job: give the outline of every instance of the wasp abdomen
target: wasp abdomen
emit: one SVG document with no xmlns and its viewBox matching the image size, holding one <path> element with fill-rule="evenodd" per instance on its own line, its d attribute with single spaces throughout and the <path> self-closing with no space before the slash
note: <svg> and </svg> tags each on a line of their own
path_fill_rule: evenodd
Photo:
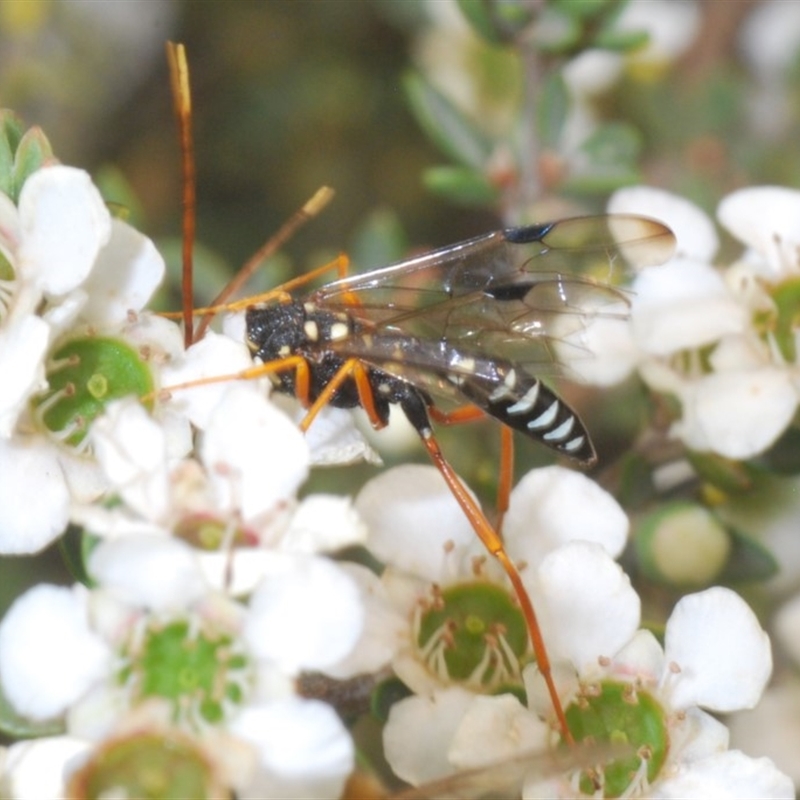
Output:
<svg viewBox="0 0 800 800">
<path fill-rule="evenodd" d="M 537 378 L 507 365 L 494 364 L 502 379 L 489 381 L 478 373 L 460 382 L 459 391 L 466 397 L 474 401 L 502 423 L 533 438 L 560 453 L 588 466 L 596 462 L 596 455 L 588 433 L 576 412 L 554 392 Z"/>
</svg>

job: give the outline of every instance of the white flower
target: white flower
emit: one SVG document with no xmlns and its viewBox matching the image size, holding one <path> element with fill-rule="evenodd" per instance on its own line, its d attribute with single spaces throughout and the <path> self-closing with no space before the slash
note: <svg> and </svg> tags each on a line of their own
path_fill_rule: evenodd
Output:
<svg viewBox="0 0 800 800">
<path fill-rule="evenodd" d="M 800 193 L 779 187 L 757 187 L 736 192 L 723 199 L 717 212 L 721 223 L 749 248 L 740 261 L 723 270 L 710 264 L 717 247 L 717 238 L 707 217 L 686 201 L 657 190 L 639 187 L 617 191 L 608 206 L 611 213 L 646 213 L 663 220 L 676 232 L 679 253 L 666 265 L 645 269 L 634 282 L 630 332 L 639 354 L 632 358 L 645 381 L 658 391 L 678 397 L 683 413 L 671 431 L 695 451 L 712 451 L 729 458 L 746 459 L 766 450 L 780 437 L 793 418 L 800 400 L 800 379 L 793 354 L 796 348 L 792 308 L 782 308 L 774 294 L 780 291 L 780 283 L 798 274 L 797 246 L 800 241 Z"/>
<path fill-rule="evenodd" d="M 752 759 L 736 751 L 727 751 L 728 731 L 700 708 L 723 711 L 755 706 L 772 672 L 769 640 L 746 604 L 730 590 L 717 588 L 682 598 L 667 623 L 663 651 L 650 632 L 640 631 L 617 651 L 611 639 L 601 642 L 602 632 L 595 632 L 594 647 L 584 645 L 585 629 L 561 628 L 562 648 L 584 656 L 584 666 L 572 655 L 580 687 L 576 692 L 588 709 L 596 706 L 610 721 L 614 702 L 633 709 L 628 741 L 638 748 L 638 770 L 623 772 L 624 784 L 606 767 L 607 790 L 615 794 L 625 791 L 632 797 L 705 797 L 726 793 L 738 797 L 791 797 L 791 782 L 766 759 Z M 543 782 L 535 775 L 523 792 L 524 797 L 574 796 L 575 786 L 567 779 Z M 625 735 L 624 714 L 603 734 L 611 741 Z M 582 707 L 581 703 L 566 707 L 571 726 L 584 725 Z M 634 725 L 643 725 L 648 718 L 651 731 L 661 730 L 646 742 L 633 733 Z M 563 576 L 555 580 L 567 586 Z M 572 583 L 572 592 L 582 584 Z M 594 661 L 588 657 L 594 648 Z M 622 727 L 614 733 L 615 723 Z"/>
<path fill-rule="evenodd" d="M 59 800 L 65 797 L 65 778 L 70 766 L 86 755 L 90 748 L 88 743 L 77 738 L 66 736 L 58 736 L 25 741 L 18 741 L 9 747 L 4 762 L 0 761 L 0 791 L 4 796 L 12 797 L 16 800 L 40 800 L 44 798 Z"/>
<path fill-rule="evenodd" d="M 428 643 L 420 644 L 420 627 L 427 612 L 440 606 L 449 590 L 473 586 L 480 597 L 484 585 L 493 596 L 511 598 L 503 570 L 486 552 L 438 472 L 432 466 L 408 465 L 390 469 L 364 486 L 356 501 L 356 508 L 369 530 L 368 548 L 387 566 L 380 579 L 368 570 L 353 564 L 347 567 L 366 597 L 367 619 L 362 640 L 349 659 L 333 668 L 332 674 L 344 676 L 380 669 L 390 662 L 399 676 L 416 692 L 430 691 L 455 680 L 480 691 L 489 685 L 519 678 L 520 660 L 526 653 L 528 645 L 521 614 L 512 602 L 505 613 L 497 610 L 489 599 L 477 600 L 475 615 L 486 601 L 487 646 L 483 662 L 469 679 L 455 678 L 443 654 L 446 650 L 444 632 L 428 631 Z M 527 587 L 536 564 L 549 552 L 574 539 L 597 542 L 616 556 L 625 544 L 629 521 L 613 499 L 584 476 L 562 468 L 551 467 L 530 472 L 513 491 L 504 532 L 505 546 L 511 558 L 525 564 L 520 573 Z M 515 651 L 509 650 L 502 631 L 493 639 L 490 628 L 514 627 Z M 498 625 L 496 616 L 504 613 L 512 616 Z M 571 495 L 574 499 L 565 506 L 559 499 Z M 469 659 L 460 667 L 467 670 Z"/>
<path fill-rule="evenodd" d="M 0 625 L 0 677 L 5 695 L 17 713 L 37 719 L 65 716 L 70 735 L 93 743 L 113 734 L 117 723 L 126 713 L 155 699 L 171 707 L 170 719 L 188 732 L 198 735 L 220 727 L 254 749 L 254 769 L 238 778 L 242 787 L 253 786 L 250 796 L 327 796 L 341 788 L 353 765 L 353 748 L 346 730 L 330 707 L 295 696 L 293 680 L 302 670 L 323 670 L 346 655 L 360 635 L 364 611 L 354 583 L 333 563 L 316 557 L 273 553 L 265 560 L 265 576 L 245 606 L 210 589 L 193 549 L 176 539 L 158 536 L 129 536 L 100 544 L 91 556 L 89 569 L 99 586 L 91 591 L 39 586 L 20 597 Z"/>
<path fill-rule="evenodd" d="M 33 553 L 52 541 L 66 526 L 64 495 L 85 502 L 101 494 L 105 487 L 91 459 L 83 457 L 83 435 L 98 406 L 109 398 L 137 390 L 141 383 L 127 386 L 114 367 L 126 360 L 142 364 L 136 380 L 145 381 L 164 349 L 164 325 L 158 325 L 159 338 L 148 338 L 141 333 L 149 326 L 130 321 L 129 313 L 139 311 L 163 276 L 164 263 L 150 241 L 121 221 L 112 221 L 100 195 L 84 171 L 58 165 L 41 168 L 30 176 L 21 190 L 18 209 L 6 196 L 0 196 L 0 247 L 14 274 L 0 286 L 0 365 L 7 379 L 0 390 L 0 433 L 6 450 L 26 451 L 29 459 L 52 466 L 17 473 L 26 479 L 26 490 L 9 484 L 3 508 L 1 552 Z M 35 516 L 24 499 L 30 494 L 59 497 L 59 502 L 38 504 Z M 109 356 L 117 341 L 124 352 Z M 148 353 L 149 364 L 144 365 L 142 353 Z"/>
<path fill-rule="evenodd" d="M 199 556 L 213 585 L 237 595 L 250 591 L 263 574 L 261 552 L 267 548 L 298 553 L 331 551 L 363 541 L 366 531 L 347 498 L 313 494 L 298 503 L 294 496 L 308 473 L 309 454 L 305 439 L 293 423 L 251 384 L 229 384 L 208 418 L 199 449 L 199 459 L 167 460 L 167 433 L 132 399 L 110 405 L 106 414 L 97 421 L 91 433 L 96 456 L 110 487 L 121 503 L 107 509 L 96 504 L 72 506 L 71 517 L 97 536 L 115 537 L 139 533 L 176 534 L 187 538 L 205 550 Z"/>
</svg>

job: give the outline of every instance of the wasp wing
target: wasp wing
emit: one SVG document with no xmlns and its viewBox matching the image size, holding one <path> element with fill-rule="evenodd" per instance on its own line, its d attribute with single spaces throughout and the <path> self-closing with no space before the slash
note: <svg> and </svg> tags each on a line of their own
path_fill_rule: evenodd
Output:
<svg viewBox="0 0 800 800">
<path fill-rule="evenodd" d="M 391 266 L 331 283 L 312 294 L 310 301 L 321 307 L 347 313 L 367 327 L 423 340 L 458 343 L 460 349 L 529 366 L 541 374 L 562 374 L 561 364 L 592 355 L 582 346 L 580 334 L 593 318 L 625 318 L 628 304 L 627 294 L 609 282 L 631 270 L 668 260 L 674 247 L 674 237 L 667 227 L 653 220 L 637 216 L 610 215 L 568 219 L 546 224 L 497 231 L 427 253 Z M 553 343 L 558 342 L 558 357 Z"/>
</svg>

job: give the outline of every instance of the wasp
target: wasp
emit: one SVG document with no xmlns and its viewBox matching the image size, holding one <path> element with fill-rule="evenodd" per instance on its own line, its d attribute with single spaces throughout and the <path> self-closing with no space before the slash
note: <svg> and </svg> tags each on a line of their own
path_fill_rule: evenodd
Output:
<svg viewBox="0 0 800 800">
<path fill-rule="evenodd" d="M 607 271 L 625 262 L 638 268 L 666 261 L 673 254 L 674 236 L 664 224 L 641 216 L 609 215 L 577 218 L 495 231 L 366 273 L 338 279 L 300 297 L 294 290 L 306 281 L 303 277 L 258 297 L 227 304 L 222 308 L 245 309 L 247 343 L 257 364 L 243 372 L 213 377 L 212 381 L 269 376 L 277 391 L 296 397 L 308 411 L 300 426 L 305 431 L 322 407 L 363 408 L 375 429 L 387 425 L 392 404 L 402 410 L 486 548 L 502 565 L 513 586 L 526 621 L 539 668 L 548 686 L 562 731 L 569 736 L 535 613 L 518 571 L 503 547 L 503 542 L 443 454 L 434 432 L 434 422 L 457 422 L 488 416 L 587 468 L 597 460 L 589 433 L 577 412 L 540 378 L 569 368 L 558 347 L 567 343 L 563 332 L 578 333 L 596 317 L 618 317 L 628 298 L 618 287 L 566 269 L 602 265 Z M 453 412 L 441 411 L 440 399 L 461 403 Z M 334 264 L 343 269 L 347 262 L 342 258 Z"/>
<path fill-rule="evenodd" d="M 487 550 L 500 562 L 511 583 L 524 616 L 538 666 L 547 685 L 561 734 L 572 742 L 535 612 L 518 570 L 504 549 L 503 541 L 441 451 L 432 425 L 491 416 L 503 425 L 505 454 L 500 484 L 510 490 L 511 431 L 517 431 L 585 467 L 596 463 L 591 437 L 576 411 L 541 379 L 569 367 L 558 350 L 595 316 L 618 316 L 627 299 L 623 291 L 590 274 L 612 275 L 626 264 L 639 268 L 669 260 L 676 242 L 671 231 L 658 221 L 634 215 L 608 215 L 565 219 L 548 223 L 498 230 L 360 275 L 345 276 L 346 258 L 334 262 L 342 277 L 302 296 L 296 291 L 331 266 L 323 267 L 260 296 L 192 311 L 186 302 L 187 343 L 191 341 L 191 314 L 213 314 L 220 310 L 245 310 L 247 343 L 257 364 L 241 372 L 168 388 L 173 390 L 201 383 L 269 376 L 276 390 L 296 397 L 308 411 L 299 426 L 306 431 L 322 407 L 363 408 L 374 428 L 386 426 L 391 405 L 400 407 Z M 187 253 L 193 227 L 194 176 L 189 128 L 188 74 L 182 47 L 170 57 L 184 160 L 184 267 L 191 265 Z M 456 401 L 456 409 L 443 412 L 439 400 Z"/>
</svg>

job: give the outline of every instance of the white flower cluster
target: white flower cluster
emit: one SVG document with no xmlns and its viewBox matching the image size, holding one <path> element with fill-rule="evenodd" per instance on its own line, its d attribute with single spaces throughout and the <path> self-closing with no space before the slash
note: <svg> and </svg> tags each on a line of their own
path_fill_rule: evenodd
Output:
<svg viewBox="0 0 800 800">
<path fill-rule="evenodd" d="M 722 268 L 713 262 L 720 244 L 715 229 L 705 213 L 687 200 L 653 188 L 637 187 L 617 191 L 608 205 L 609 213 L 635 213 L 657 218 L 672 228 L 677 238 L 677 254 L 665 265 L 643 269 L 633 282 L 629 325 L 604 325 L 602 320 L 583 334 L 601 358 L 573 362 L 572 369 L 586 381 L 606 385 L 619 381 L 635 369 L 654 391 L 677 398 L 682 412 L 670 431 L 692 451 L 713 453 L 732 459 L 749 459 L 766 451 L 786 431 L 795 416 L 800 398 L 800 375 L 797 362 L 796 295 L 792 294 L 800 275 L 800 192 L 780 187 L 757 187 L 739 190 L 724 199 L 717 210 L 720 223 L 747 249 L 732 263 Z"/>
<path fill-rule="evenodd" d="M 385 754 L 396 775 L 414 784 L 558 744 L 547 693 L 530 653 L 529 633 L 502 569 L 480 546 L 459 507 L 434 467 L 399 466 L 368 482 L 354 502 L 331 494 L 296 498 L 313 462 L 343 462 L 369 453 L 344 413 L 323 414 L 306 437 L 255 381 L 208 383 L 159 400 L 159 389 L 249 366 L 245 345 L 214 333 L 184 352 L 176 326 L 143 310 L 164 269 L 152 242 L 113 219 L 85 172 L 53 164 L 31 174 L 15 204 L 0 194 L 0 367 L 0 552 L 36 552 L 73 524 L 87 533 L 87 585 L 38 585 L 19 596 L 0 623 L 0 685 L 9 710 L 2 721 L 41 738 L 14 743 L 0 754 L 0 795 L 21 798 L 180 794 L 269 798 L 340 796 L 355 764 L 355 748 L 346 724 L 327 702 L 303 696 L 302 675 L 323 672 L 331 682 L 367 675 L 397 675 L 413 695 L 393 704 L 384 731 Z M 617 561 L 628 539 L 628 516 L 612 497 L 591 480 L 559 466 L 532 470 L 515 487 L 504 525 L 505 544 L 537 609 L 559 693 L 574 738 L 625 738 L 636 750 L 616 769 L 530 774 L 525 781 L 524 797 L 603 793 L 632 796 L 792 796 L 792 783 L 769 762 L 729 750 L 725 727 L 703 709 L 726 712 L 755 706 L 772 672 L 770 641 L 747 606 L 733 591 L 717 588 L 683 598 L 667 623 L 664 648 L 641 626 L 639 597 Z M 380 573 L 325 556 L 361 544 L 386 567 Z M 737 336 L 763 343 L 740 312 L 738 329 L 712 324 L 713 337 Z M 763 301 L 756 278 L 737 295 Z M 780 344 L 758 350 L 773 370 Z M 139 763 L 152 785 L 130 783 Z M 697 341 L 684 330 L 682 348 Z"/>
</svg>

